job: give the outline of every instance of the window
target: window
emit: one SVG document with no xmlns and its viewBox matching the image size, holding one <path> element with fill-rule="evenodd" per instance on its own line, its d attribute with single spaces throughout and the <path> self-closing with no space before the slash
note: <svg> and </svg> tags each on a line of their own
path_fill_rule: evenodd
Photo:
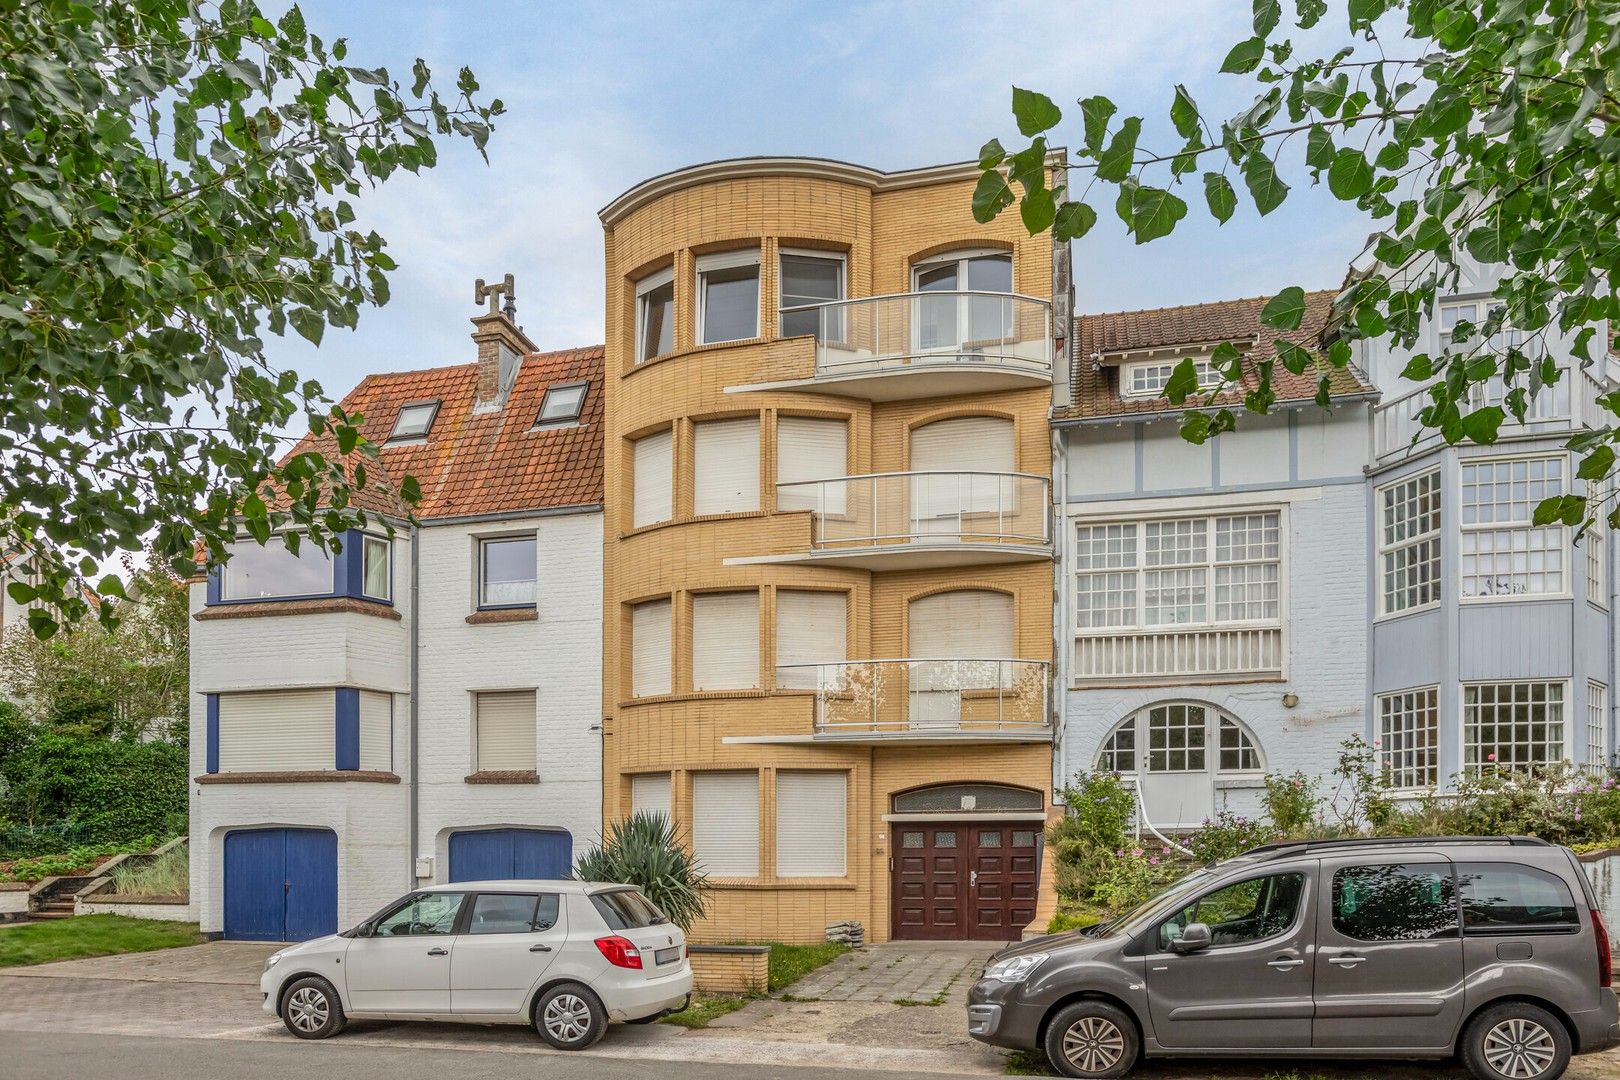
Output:
<svg viewBox="0 0 1620 1080">
<path fill-rule="evenodd" d="M 756 688 L 759 684 L 759 595 L 756 591 L 698 594 L 692 599 L 692 667 L 693 689 L 697 691 Z"/>
<path fill-rule="evenodd" d="M 536 692 L 532 690 L 509 692 L 483 692 L 475 694 L 476 758 L 475 772 L 508 771 L 533 772 L 537 767 L 536 740 Z"/>
<path fill-rule="evenodd" d="M 218 695 L 218 772 L 226 773 L 304 771 L 329 771 L 336 767 L 336 694 L 333 688 L 225 693 Z"/>
<path fill-rule="evenodd" d="M 1013 421 L 1005 417 L 971 416 L 938 421 L 918 427 L 911 433 L 909 449 L 910 470 L 924 474 L 913 477 L 911 500 L 912 531 L 919 533 L 942 532 L 948 534 L 963 531 L 963 514 L 1016 514 L 1010 483 L 1001 476 L 972 474 L 1010 474 L 1016 470 L 1015 430 Z"/>
<path fill-rule="evenodd" d="M 1378 695 L 1378 732 L 1380 765 L 1388 784 L 1399 789 L 1416 789 L 1436 786 L 1439 782 L 1438 761 L 1439 719 L 1437 687 L 1426 687 Z"/>
<path fill-rule="evenodd" d="M 987 294 L 1012 294 L 1013 281 L 1012 256 L 1004 253 L 960 253 L 932 260 L 914 267 L 913 276 L 915 292 L 948 294 L 920 297 L 912 313 L 914 345 L 921 350 L 965 348 L 1007 340 L 1013 336 L 1012 304 L 1001 296 Z"/>
<path fill-rule="evenodd" d="M 782 771 L 776 775 L 776 876 L 781 877 L 843 877 L 846 873 L 846 827 L 847 773 L 832 771 L 810 772 Z"/>
<path fill-rule="evenodd" d="M 1381 568 L 1380 613 L 1387 615 L 1426 607 L 1439 602 L 1441 593 L 1441 488 L 1439 471 L 1432 471 L 1380 489 L 1379 563 Z"/>
<path fill-rule="evenodd" d="M 1480 863 L 1457 863 L 1455 867 L 1461 904 L 1464 934 L 1471 935 L 1535 932 L 1573 932 L 1579 929 L 1579 918 L 1574 898 L 1566 884 L 1554 875 L 1531 867 L 1514 864 Z"/>
<path fill-rule="evenodd" d="M 263 546 L 251 540 L 238 541 L 229 546 L 228 560 L 220 569 L 222 600 L 243 600 L 332 595 L 335 587 L 333 558 L 330 554 L 307 542 L 300 543 L 297 554 L 287 549 L 279 534 Z"/>
<path fill-rule="evenodd" d="M 665 430 L 634 440 L 632 452 L 633 480 L 632 511 L 632 527 L 638 527 L 672 520 L 673 461 L 672 457 L 673 435 L 672 430 Z"/>
<path fill-rule="evenodd" d="M 1203 771 L 1206 767 L 1206 714 L 1203 706 L 1176 704 L 1156 707 L 1148 711 L 1148 769 L 1155 772 Z"/>
<path fill-rule="evenodd" d="M 414 895 L 376 921 L 372 936 L 386 937 L 397 936 L 438 936 L 451 934 L 466 894 L 460 893 L 433 892 Z"/>
<path fill-rule="evenodd" d="M 1097 762 L 1097 770 L 1118 773 L 1134 773 L 1137 769 L 1137 743 L 1136 739 L 1137 727 L 1136 721 L 1133 717 L 1119 726 L 1104 743 Z"/>
<path fill-rule="evenodd" d="M 367 597 L 386 601 L 391 599 L 391 544 L 387 539 L 368 535 L 363 538 L 363 594 Z"/>
<path fill-rule="evenodd" d="M 758 773 L 750 771 L 697 773 L 692 775 L 692 797 L 693 811 L 692 840 L 694 854 L 701 868 L 712 876 L 722 878 L 753 878 L 759 874 L 759 828 Z"/>
<path fill-rule="evenodd" d="M 820 665 L 836 664 L 847 659 L 847 593 L 838 591 L 780 590 L 776 591 L 776 641 L 777 687 L 792 689 L 816 689 L 826 681 L 836 680 L 842 669 L 832 668 L 832 680 L 819 679 Z"/>
<path fill-rule="evenodd" d="M 1463 464 L 1461 476 L 1461 595 L 1466 598 L 1545 595 L 1564 593 L 1565 536 L 1561 525 L 1534 527 L 1530 524 L 1538 502 L 1564 493 L 1562 458 L 1496 459 Z"/>
<path fill-rule="evenodd" d="M 367 771 L 387 772 L 392 770 L 393 716 L 393 694 L 378 691 L 362 690 L 358 692 L 359 755 L 359 769 Z"/>
<path fill-rule="evenodd" d="M 1222 772 L 1241 771 L 1259 771 L 1262 766 L 1258 752 L 1248 735 L 1236 722 L 1222 715 L 1219 722 L 1219 767 Z"/>
<path fill-rule="evenodd" d="M 1129 398 L 1158 397 L 1163 394 L 1180 360 L 1132 362 L 1120 368 L 1120 394 Z M 1198 358 L 1193 361 L 1199 390 L 1208 390 L 1220 385 L 1223 381 L 1222 373 L 1214 368 L 1208 358 Z"/>
<path fill-rule="evenodd" d="M 441 403 L 438 400 L 428 402 L 408 404 L 401 408 L 388 438 L 387 443 L 393 443 L 425 438 L 429 432 Z"/>
<path fill-rule="evenodd" d="M 1608 722 L 1606 702 L 1607 689 L 1604 684 L 1591 680 L 1588 684 L 1587 711 L 1587 729 L 1586 764 L 1592 770 L 1606 774 L 1609 768 L 1608 735 Z"/>
<path fill-rule="evenodd" d="M 531 536 L 480 540 L 480 577 L 479 608 L 491 608 L 534 606 L 536 599 L 537 555 L 537 539 Z"/>
<path fill-rule="evenodd" d="M 632 609 L 632 697 L 664 695 L 671 693 L 672 605 L 668 598 L 636 604 Z"/>
<path fill-rule="evenodd" d="M 1280 514 L 1274 511 L 1214 517 L 1078 526 L 1076 552 L 1076 615 L 1079 629 L 1277 622 L 1280 617 Z"/>
<path fill-rule="evenodd" d="M 1610 500 L 1610 485 L 1606 483 L 1588 482 L 1588 505 L 1597 516 L 1597 521 L 1580 537 L 1585 549 L 1586 595 L 1589 602 L 1605 610 L 1608 606 L 1607 561 L 1609 527 L 1607 517 L 1610 510 L 1607 504 Z"/>
<path fill-rule="evenodd" d="M 840 419 L 781 416 L 777 424 L 777 509 L 783 511 L 808 509 L 830 514 L 846 513 L 846 482 L 820 483 L 814 482 L 844 477 L 848 472 L 848 421 Z"/>
<path fill-rule="evenodd" d="M 1439 319 L 1441 334 L 1440 343 L 1443 349 L 1453 344 L 1477 343 L 1479 332 L 1490 315 L 1500 309 L 1499 304 L 1489 300 L 1443 302 L 1439 307 Z M 1500 328 L 1485 344 L 1487 351 L 1501 353 L 1510 348 L 1520 348 L 1523 343 L 1523 331 L 1510 327 Z M 1465 337 L 1458 336 L 1459 324 L 1466 322 L 1472 328 Z M 1495 401 L 1501 401 L 1499 389 Z M 1501 384 L 1499 375 L 1494 381 Z"/>
<path fill-rule="evenodd" d="M 673 271 L 667 269 L 651 275 L 636 284 L 636 363 L 641 363 L 672 351 L 674 323 L 674 296 Z"/>
<path fill-rule="evenodd" d="M 693 464 L 694 470 L 693 513 L 698 516 L 757 511 L 760 506 L 760 427 L 758 417 L 752 417 L 696 423 L 693 427 Z"/>
<path fill-rule="evenodd" d="M 616 931 L 641 929 L 667 921 L 654 905 L 636 889 L 618 889 L 590 895 L 592 904 L 609 928 Z"/>
<path fill-rule="evenodd" d="M 697 283 L 697 341 L 703 345 L 758 337 L 759 295 L 759 249 L 700 256 L 696 261 Z"/>
<path fill-rule="evenodd" d="M 1343 867 L 1335 871 L 1332 881 L 1332 921 L 1335 931 L 1348 938 L 1361 941 L 1400 941 L 1454 937 L 1458 931 L 1458 915 L 1454 885 L 1449 865 L 1381 864 Z"/>
<path fill-rule="evenodd" d="M 636 774 L 630 778 L 631 800 L 631 814 L 653 813 L 663 815 L 667 820 L 672 818 L 672 799 L 671 774 L 667 773 Z"/>
<path fill-rule="evenodd" d="M 578 423 L 589 387 L 588 381 L 570 384 L 550 386 L 546 391 L 537 417 L 536 426 L 541 427 L 574 425 Z"/>
<path fill-rule="evenodd" d="M 1483 769 L 1514 770 L 1565 761 L 1564 684 L 1560 682 L 1495 683 L 1463 685 L 1464 771 L 1478 772 Z"/>
<path fill-rule="evenodd" d="M 1147 728 L 1147 769 L 1156 772 L 1204 771 L 1208 763 L 1207 749 L 1212 739 L 1217 750 L 1216 765 L 1220 772 L 1258 772 L 1265 768 L 1258 746 L 1246 728 L 1230 717 L 1201 705 L 1186 703 L 1158 705 L 1119 724 L 1104 742 L 1097 757 L 1097 770 L 1118 773 L 1138 772 L 1139 723 Z"/>
<path fill-rule="evenodd" d="M 556 894 L 532 895 L 485 893 L 475 897 L 467 932 L 476 935 L 538 932 L 550 929 L 556 925 L 559 907 L 559 898 Z"/>
<path fill-rule="evenodd" d="M 1212 947 L 1248 944 L 1265 940 L 1287 932 L 1296 922 L 1304 890 L 1305 876 L 1299 873 L 1286 873 L 1246 880 L 1225 886 L 1201 897 L 1184 907 L 1158 928 L 1158 948 L 1165 951 L 1192 923 L 1203 923 L 1210 928 Z"/>
<path fill-rule="evenodd" d="M 845 299 L 845 259 L 839 255 L 783 249 L 780 258 L 780 319 L 779 335 L 783 337 L 821 333 L 821 340 L 842 341 L 842 311 L 836 307 L 825 309 L 807 305 L 821 305 Z M 822 319 L 828 320 L 828 325 L 823 329 Z"/>
</svg>

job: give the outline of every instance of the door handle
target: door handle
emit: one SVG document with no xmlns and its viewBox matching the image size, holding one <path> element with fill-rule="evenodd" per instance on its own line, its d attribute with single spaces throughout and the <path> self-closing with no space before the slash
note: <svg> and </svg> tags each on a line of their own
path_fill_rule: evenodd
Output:
<svg viewBox="0 0 1620 1080">
<path fill-rule="evenodd" d="M 529 947 L 529 951 L 533 953 L 553 952 L 552 946 L 541 943 L 537 943 Z"/>
<path fill-rule="evenodd" d="M 1295 958 L 1278 958 L 1268 962 L 1268 966 L 1274 969 L 1285 971 L 1303 965 L 1305 961 Z"/>
<path fill-rule="evenodd" d="M 970 888 L 976 888 L 978 878 L 978 874 L 976 870 L 970 871 Z"/>
<path fill-rule="evenodd" d="M 432 956 L 441 956 L 448 955 L 448 950 L 441 947 L 435 947 L 428 950 L 427 955 Z"/>
<path fill-rule="evenodd" d="M 1352 968 L 1361 963 L 1365 962 L 1365 957 L 1352 955 L 1346 956 L 1337 956 L 1329 958 L 1329 963 L 1347 968 Z"/>
</svg>

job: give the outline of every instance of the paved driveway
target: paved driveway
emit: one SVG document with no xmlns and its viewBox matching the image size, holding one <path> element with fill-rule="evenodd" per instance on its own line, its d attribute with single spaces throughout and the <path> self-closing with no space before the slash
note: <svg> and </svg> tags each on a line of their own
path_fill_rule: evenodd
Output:
<svg viewBox="0 0 1620 1080">
<path fill-rule="evenodd" d="M 123 981 L 257 985 L 266 958 L 284 946 L 278 943 L 237 942 L 213 942 L 204 944 L 150 952 L 71 960 L 28 967 L 3 969 L 6 977 L 42 978 L 72 978 Z"/>
</svg>

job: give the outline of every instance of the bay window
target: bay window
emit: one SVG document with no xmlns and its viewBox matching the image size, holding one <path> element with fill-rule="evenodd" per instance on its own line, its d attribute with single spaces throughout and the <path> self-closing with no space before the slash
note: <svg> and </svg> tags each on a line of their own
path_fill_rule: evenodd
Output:
<svg viewBox="0 0 1620 1080">
<path fill-rule="evenodd" d="M 841 312 L 837 308 L 825 310 L 819 306 L 845 299 L 845 259 L 840 255 L 821 252 L 783 249 L 780 256 L 780 313 L 779 336 L 783 337 L 822 333 L 824 340 L 841 340 Z M 823 327 L 823 319 L 829 324 Z"/>
<path fill-rule="evenodd" d="M 1462 687 L 1463 707 L 1463 767 L 1469 773 L 1491 770 L 1523 770 L 1567 761 L 1565 718 L 1565 683 L 1556 681 L 1527 682 L 1466 684 Z"/>
<path fill-rule="evenodd" d="M 333 556 L 300 536 L 297 552 L 290 550 L 280 536 L 276 536 L 263 546 L 250 539 L 238 541 L 229 546 L 229 560 L 219 569 L 220 599 L 230 601 L 327 596 L 335 594 L 335 568 Z"/>
<path fill-rule="evenodd" d="M 1380 568 L 1379 614 L 1387 615 L 1420 609 L 1438 603 L 1441 593 L 1441 474 L 1436 470 L 1381 488 L 1378 494 L 1378 564 Z"/>
<path fill-rule="evenodd" d="M 1562 525 L 1532 526 L 1537 503 L 1564 492 L 1564 463 L 1561 456 L 1464 462 L 1462 466 L 1460 495 L 1461 533 L 1460 596 L 1470 598 L 1554 595 L 1566 593 L 1566 537 Z"/>
<path fill-rule="evenodd" d="M 696 264 L 697 286 L 697 339 L 700 345 L 748 339 L 758 337 L 760 254 L 756 247 L 748 250 L 700 256 Z"/>
<path fill-rule="evenodd" d="M 693 513 L 698 516 L 756 511 L 760 508 L 760 423 L 756 416 L 745 418 L 702 422 L 693 425 Z"/>
<path fill-rule="evenodd" d="M 1387 783 L 1398 789 L 1434 788 L 1440 780 L 1438 762 L 1439 728 L 1438 687 L 1431 686 L 1382 694 L 1377 699 L 1379 764 Z"/>
</svg>

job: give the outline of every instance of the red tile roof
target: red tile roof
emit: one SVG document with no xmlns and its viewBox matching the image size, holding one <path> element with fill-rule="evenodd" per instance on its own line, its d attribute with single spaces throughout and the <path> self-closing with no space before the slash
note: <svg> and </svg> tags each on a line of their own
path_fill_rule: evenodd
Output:
<svg viewBox="0 0 1620 1080">
<path fill-rule="evenodd" d="M 379 462 L 367 462 L 368 485 L 356 494 L 356 503 L 368 511 L 403 514 L 403 507 L 388 495 L 407 474 L 416 477 L 423 496 L 415 510 L 420 520 L 601 504 L 603 497 L 603 346 L 530 354 L 524 358 L 502 408 L 474 414 L 478 366 L 474 363 L 415 371 L 369 375 L 342 400 L 343 409 L 363 414 L 361 429 L 366 438 L 382 447 Z M 547 387 L 582 381 L 589 383 L 578 426 L 535 428 L 535 423 Z M 385 444 L 403 405 L 434 400 L 441 404 L 424 441 L 392 446 Z M 307 436 L 293 449 L 295 453 L 315 447 L 317 441 Z"/>
<path fill-rule="evenodd" d="M 1230 340 L 1244 350 L 1243 371 L 1238 388 L 1219 395 L 1213 405 L 1241 405 L 1245 393 L 1259 385 L 1257 363 L 1275 357 L 1274 340 L 1279 338 L 1316 350 L 1329 317 L 1335 291 L 1306 293 L 1306 312 L 1296 331 L 1275 332 L 1260 325 L 1259 315 L 1269 297 L 1258 297 L 1168 308 L 1077 316 L 1075 320 L 1070 404 L 1054 408 L 1054 420 L 1084 420 L 1181 410 L 1163 398 L 1124 398 L 1119 395 L 1117 367 L 1096 367 L 1093 356 L 1179 346 L 1206 346 Z M 1329 375 L 1331 392 L 1336 398 L 1377 394 L 1377 390 L 1353 369 L 1336 369 L 1322 361 L 1316 370 L 1295 376 L 1280 365 L 1273 368 L 1272 383 L 1278 403 L 1314 400 L 1319 377 Z M 1207 403 L 1202 397 L 1188 399 L 1185 407 L 1201 407 Z"/>
</svg>

